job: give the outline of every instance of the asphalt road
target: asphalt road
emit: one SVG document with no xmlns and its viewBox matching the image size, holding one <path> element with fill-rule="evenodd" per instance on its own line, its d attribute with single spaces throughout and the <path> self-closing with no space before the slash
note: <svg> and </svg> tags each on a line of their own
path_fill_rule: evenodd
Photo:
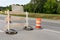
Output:
<svg viewBox="0 0 60 40">
<path fill-rule="evenodd" d="M 0 40 L 60 40 L 60 33 L 57 33 L 45 30 L 34 30 L 32 31 L 19 31 L 18 34 L 12 35 L 10 35 L 0 32 Z"/>
<path fill-rule="evenodd" d="M 58 20 L 50 20 L 42 19 L 41 26 L 41 27 L 45 29 L 49 29 L 57 31 L 60 31 L 60 21 Z M 15 20 L 12 20 L 12 23 L 19 23 L 22 24 L 20 23 L 24 24 L 25 23 L 25 19 L 14 19 L 16 18 L 20 18 L 18 17 L 15 17 L 15 16 L 11 18 Z M 36 20 L 32 18 L 29 18 L 29 25 L 33 27 L 34 29 L 36 25 L 35 26 L 36 23 L 35 22 Z M 7 16 L 3 15 L 0 15 L 0 20 L 5 20 Z M 45 20 L 46 20 L 46 21 L 45 22 Z"/>
<path fill-rule="evenodd" d="M 5 34 L 5 31 L 7 24 L 5 20 L 6 16 L 4 15 L 0 15 L 0 40 L 60 40 L 60 21 L 56 21 L 52 20 L 54 21 L 50 20 L 42 19 L 42 21 L 41 25 L 43 29 L 37 30 L 39 29 L 35 29 L 35 23 L 35 19 L 31 18 L 29 18 L 29 25 L 33 27 L 34 29 L 35 30 L 29 31 L 27 31 L 23 30 L 23 28 L 25 24 L 25 19 L 21 20 L 23 19 L 19 20 L 14 18 L 18 18 L 17 17 L 13 17 L 11 18 L 15 20 L 12 20 L 11 26 L 12 24 L 14 27 L 9 26 L 11 27 L 9 28 L 13 28 L 17 30 L 18 34 L 12 35 Z"/>
</svg>

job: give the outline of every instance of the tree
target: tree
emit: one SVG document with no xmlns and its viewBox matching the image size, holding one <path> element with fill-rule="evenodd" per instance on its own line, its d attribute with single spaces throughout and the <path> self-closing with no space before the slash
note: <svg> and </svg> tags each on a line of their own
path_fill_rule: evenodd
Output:
<svg viewBox="0 0 60 40">
<path fill-rule="evenodd" d="M 24 6 L 24 10 L 29 12 L 33 12 L 33 5 L 31 4 L 26 5 Z"/>
<path fill-rule="evenodd" d="M 57 13 L 60 14 L 60 1 L 58 2 Z"/>
<path fill-rule="evenodd" d="M 46 1 L 47 0 L 31 0 L 31 2 L 27 5 L 24 6 L 25 10 L 28 10 L 30 12 L 36 12 L 34 13 L 39 12 L 43 12 L 43 6 Z"/>
<path fill-rule="evenodd" d="M 49 13 L 55 13 L 56 11 L 56 7 L 57 3 L 56 5 L 56 0 L 47 0 L 47 1 L 44 6 L 44 12 Z"/>
</svg>

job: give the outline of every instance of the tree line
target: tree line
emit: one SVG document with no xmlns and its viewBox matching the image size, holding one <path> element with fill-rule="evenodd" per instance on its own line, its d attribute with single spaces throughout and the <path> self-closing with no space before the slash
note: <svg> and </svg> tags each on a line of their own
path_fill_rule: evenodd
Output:
<svg viewBox="0 0 60 40">
<path fill-rule="evenodd" d="M 12 9 L 11 5 L 4 7 L 0 7 L 0 11 L 4 11 L 3 12 L 7 10 L 13 11 L 12 10 Z"/>
<path fill-rule="evenodd" d="M 25 11 L 36 13 L 49 13 L 56 14 L 60 14 L 60 0 L 32 0 L 30 3 L 24 6 Z"/>
<path fill-rule="evenodd" d="M 47 13 L 56 14 L 60 14 L 60 0 L 30 0 L 32 1 L 28 4 L 23 6 L 24 7 L 24 11 L 26 11 L 36 13 Z M 10 6 L 4 7 L 0 7 L 0 10 L 4 11 L 8 9 L 11 11 L 12 10 L 11 5 Z M 19 5 L 18 3 L 17 5 Z"/>
</svg>

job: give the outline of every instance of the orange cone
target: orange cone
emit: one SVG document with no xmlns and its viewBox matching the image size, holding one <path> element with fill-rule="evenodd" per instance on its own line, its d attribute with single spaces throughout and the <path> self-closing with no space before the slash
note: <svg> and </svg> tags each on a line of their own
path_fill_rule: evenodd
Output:
<svg viewBox="0 0 60 40">
<path fill-rule="evenodd" d="M 36 29 L 40 29 L 41 27 L 41 18 L 36 18 Z"/>
</svg>

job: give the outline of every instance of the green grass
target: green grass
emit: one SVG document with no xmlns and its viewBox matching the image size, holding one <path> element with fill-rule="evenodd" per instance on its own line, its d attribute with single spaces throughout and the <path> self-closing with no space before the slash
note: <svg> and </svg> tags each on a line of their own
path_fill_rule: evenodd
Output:
<svg viewBox="0 0 60 40">
<path fill-rule="evenodd" d="M 49 14 L 37 13 L 29 13 L 29 17 L 37 18 L 37 17 L 41 18 L 52 19 L 56 20 L 60 20 L 60 14 Z M 23 14 L 10 14 L 13 16 L 21 16 L 25 17 L 27 15 Z M 0 13 L 1 14 L 7 15 L 8 14 Z"/>
</svg>

